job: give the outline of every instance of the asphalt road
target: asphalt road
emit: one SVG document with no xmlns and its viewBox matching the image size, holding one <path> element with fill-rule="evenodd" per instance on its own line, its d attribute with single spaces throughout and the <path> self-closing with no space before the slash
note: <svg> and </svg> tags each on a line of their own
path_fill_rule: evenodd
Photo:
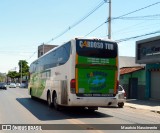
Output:
<svg viewBox="0 0 160 133">
<path fill-rule="evenodd" d="M 115 132 L 123 132 L 121 133 L 128 132 L 128 133 L 135 132 L 144 133 L 148 132 L 149 133 L 151 132 L 156 133 L 160 132 L 160 129 L 159 131 L 155 130 L 133 130 L 135 131 L 129 130 L 122 130 L 116 131 L 118 130 L 102 130 L 93 125 L 89 126 L 91 124 L 112 124 L 113 128 L 114 129 L 114 124 L 160 124 L 160 114 L 141 109 L 135 109 L 127 107 L 122 108 L 114 107 L 103 108 L 99 108 L 98 111 L 92 112 L 70 108 L 64 109 L 60 111 L 57 111 L 48 107 L 46 103 L 46 102 L 39 100 L 32 100 L 28 94 L 28 90 L 27 89 L 17 88 L 9 88 L 6 90 L 0 90 L 0 124 L 60 124 L 58 125 L 67 124 L 71 124 L 71 126 L 75 127 L 74 124 L 79 124 L 77 125 L 79 128 L 86 129 L 90 129 L 92 128 L 97 130 L 79 130 L 76 132 L 88 132 L 101 133 L 106 132 L 110 133 Z M 22 131 L 25 132 L 34 132 L 32 133 L 39 132 L 46 132 L 46 133 L 50 132 L 54 133 L 55 132 L 64 132 L 75 133 L 75 130 L 63 130 L 63 127 L 62 130 L 56 130 L 30 131 Z M 23 132 L 21 131 L 4 131 L 0 130 L 0 133 L 13 132 L 17 133 L 18 132 Z"/>
</svg>

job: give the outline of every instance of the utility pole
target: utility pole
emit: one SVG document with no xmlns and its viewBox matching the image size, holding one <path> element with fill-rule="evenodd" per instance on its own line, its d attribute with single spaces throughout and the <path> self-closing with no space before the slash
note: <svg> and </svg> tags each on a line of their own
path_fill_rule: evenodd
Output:
<svg viewBox="0 0 160 133">
<path fill-rule="evenodd" d="M 22 83 L 22 60 L 20 60 L 21 62 L 21 85 Z"/>
<path fill-rule="evenodd" d="M 111 0 L 109 0 L 108 4 L 109 2 L 109 11 L 108 24 L 108 39 L 111 39 Z"/>
</svg>

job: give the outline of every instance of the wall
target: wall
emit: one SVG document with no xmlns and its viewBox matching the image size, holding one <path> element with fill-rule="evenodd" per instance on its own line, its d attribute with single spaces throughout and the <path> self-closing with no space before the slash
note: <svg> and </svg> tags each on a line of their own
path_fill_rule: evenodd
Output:
<svg viewBox="0 0 160 133">
<path fill-rule="evenodd" d="M 138 84 L 137 88 L 138 86 L 137 91 L 138 89 L 137 94 L 137 99 L 145 99 L 145 92 L 146 84 L 145 80 L 146 76 L 145 71 L 144 69 L 130 73 L 122 75 L 120 75 L 120 83 L 124 88 L 126 92 L 127 95 L 129 92 L 129 79 L 132 78 L 138 78 Z"/>
</svg>

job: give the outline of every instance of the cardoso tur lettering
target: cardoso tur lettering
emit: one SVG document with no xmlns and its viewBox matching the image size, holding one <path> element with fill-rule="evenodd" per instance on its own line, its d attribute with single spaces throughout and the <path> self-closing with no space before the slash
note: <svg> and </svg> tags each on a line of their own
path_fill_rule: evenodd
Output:
<svg viewBox="0 0 160 133">
<path fill-rule="evenodd" d="M 113 44 L 100 42 L 90 41 L 86 41 L 82 42 L 84 41 L 79 41 L 79 46 L 82 48 L 86 47 L 91 48 L 103 49 L 114 50 Z"/>
</svg>

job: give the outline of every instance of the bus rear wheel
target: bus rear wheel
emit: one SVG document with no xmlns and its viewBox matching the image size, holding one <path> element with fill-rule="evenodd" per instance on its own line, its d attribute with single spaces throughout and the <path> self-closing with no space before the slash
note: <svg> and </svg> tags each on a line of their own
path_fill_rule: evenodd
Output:
<svg viewBox="0 0 160 133">
<path fill-rule="evenodd" d="M 30 91 L 31 99 L 35 99 L 35 98 L 32 94 L 32 89 L 30 89 Z"/>
<path fill-rule="evenodd" d="M 51 100 L 51 96 L 49 92 L 47 95 L 47 102 L 49 107 L 52 107 L 53 106 Z"/>
<path fill-rule="evenodd" d="M 53 97 L 53 105 L 55 109 L 55 110 L 59 110 L 60 108 L 58 104 L 57 103 L 57 94 L 55 93 Z"/>
<path fill-rule="evenodd" d="M 123 108 L 124 104 L 123 101 L 122 103 L 118 103 L 118 107 L 121 108 Z"/>
</svg>

